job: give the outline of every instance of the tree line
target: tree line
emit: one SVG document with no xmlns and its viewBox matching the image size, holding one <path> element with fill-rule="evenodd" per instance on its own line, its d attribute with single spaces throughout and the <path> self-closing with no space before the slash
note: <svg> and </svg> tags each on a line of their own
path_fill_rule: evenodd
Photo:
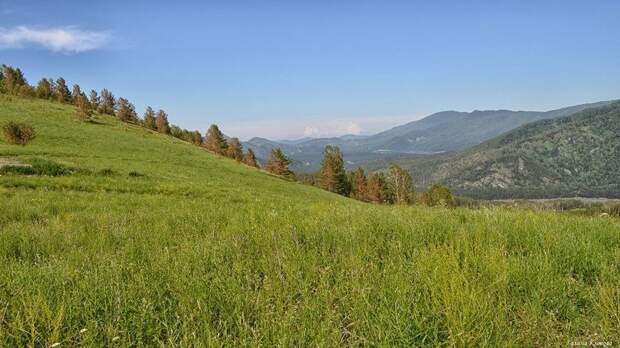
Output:
<svg viewBox="0 0 620 348">
<path fill-rule="evenodd" d="M 60 77 L 55 80 L 50 78 L 43 78 L 34 86 L 29 85 L 21 69 L 2 64 L 0 71 L 0 93 L 24 97 L 33 97 L 76 106 L 76 116 L 83 121 L 92 122 L 95 113 L 113 116 L 123 122 L 133 124 L 186 141 L 195 145 L 200 146 L 215 154 L 225 156 L 252 167 L 261 168 L 252 149 L 248 149 L 244 153 L 242 145 L 238 138 L 226 138 L 215 123 L 210 126 L 204 138 L 198 130 L 190 131 L 169 123 L 168 114 L 162 109 L 156 111 L 148 105 L 142 117 L 137 114 L 134 104 L 124 97 L 116 98 L 112 92 L 105 88 L 98 92 L 93 89 L 87 95 L 77 83 L 69 88 L 64 78 Z M 367 175 L 361 167 L 348 173 L 345 169 L 343 157 L 338 147 L 329 145 L 325 149 L 320 171 L 313 175 L 296 176 L 289 166 L 292 162 L 279 148 L 272 149 L 270 157 L 263 168 L 273 174 L 292 180 L 297 180 L 317 186 L 325 190 L 353 198 L 362 201 L 380 204 L 401 204 L 422 203 L 428 205 L 439 205 L 454 206 L 454 198 L 447 188 L 437 184 L 432 186 L 428 191 L 418 194 L 414 190 L 413 180 L 408 171 L 396 165 L 392 165 L 387 171 L 380 171 Z"/>
<path fill-rule="evenodd" d="M 360 167 L 352 171 L 346 171 L 342 153 L 337 146 L 329 145 L 325 147 L 319 172 L 302 176 L 302 181 L 328 191 L 362 201 L 380 204 L 422 204 L 430 206 L 446 206 L 451 207 L 456 205 L 455 198 L 447 187 L 439 184 L 434 184 L 426 192 L 416 192 L 414 188 L 414 182 L 410 172 L 397 165 L 391 165 L 387 170 L 375 172 L 368 174 Z"/>
<path fill-rule="evenodd" d="M 155 111 L 151 106 L 147 106 L 142 118 L 137 113 L 134 104 L 127 99 L 122 97 L 116 98 L 112 92 L 105 88 L 98 92 L 93 89 L 87 95 L 78 84 L 74 84 L 70 90 L 64 78 L 60 77 L 56 79 L 48 78 L 42 78 L 35 86 L 31 86 L 27 81 L 21 69 L 5 65 L 0 67 L 0 93 L 24 97 L 37 98 L 76 106 L 76 116 L 83 121 L 93 122 L 95 113 L 113 116 L 123 122 L 136 125 L 189 142 L 195 145 L 203 147 L 212 152 L 229 157 L 253 167 L 259 167 L 255 154 L 250 148 L 245 154 L 238 138 L 226 139 L 216 125 L 212 125 L 204 138 L 198 130 L 190 131 L 169 123 L 167 112 L 161 109 Z"/>
</svg>

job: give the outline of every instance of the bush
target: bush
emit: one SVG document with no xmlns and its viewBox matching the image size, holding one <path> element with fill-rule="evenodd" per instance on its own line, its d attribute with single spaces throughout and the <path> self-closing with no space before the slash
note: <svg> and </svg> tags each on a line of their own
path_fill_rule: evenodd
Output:
<svg viewBox="0 0 620 348">
<path fill-rule="evenodd" d="M 35 138 L 35 132 L 33 127 L 29 125 L 12 121 L 3 126 L 3 131 L 6 141 L 10 144 L 25 145 L 33 139 Z"/>
</svg>

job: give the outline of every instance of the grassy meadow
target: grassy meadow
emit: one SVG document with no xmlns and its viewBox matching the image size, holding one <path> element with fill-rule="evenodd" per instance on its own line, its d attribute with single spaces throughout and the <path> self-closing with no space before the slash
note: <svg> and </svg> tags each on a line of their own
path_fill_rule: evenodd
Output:
<svg viewBox="0 0 620 348">
<path fill-rule="evenodd" d="M 616 218 L 581 217 L 555 213 L 520 211 L 499 208 L 451 209 L 370 205 L 279 178 L 214 155 L 179 140 L 98 115 L 94 123 L 79 122 L 72 106 L 0 95 L 0 125 L 10 120 L 31 123 L 38 135 L 28 146 L 9 145 L 0 139 L 0 164 L 49 161 L 70 169 L 71 175 L 50 176 L 9 173 L 0 176 L 0 346 L 216 346 L 565 346 L 575 341 L 620 342 L 620 220 Z"/>
</svg>

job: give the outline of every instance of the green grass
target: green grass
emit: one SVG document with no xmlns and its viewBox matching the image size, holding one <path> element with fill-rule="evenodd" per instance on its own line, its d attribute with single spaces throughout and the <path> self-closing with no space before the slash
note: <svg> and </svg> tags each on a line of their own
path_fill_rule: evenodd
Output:
<svg viewBox="0 0 620 348">
<path fill-rule="evenodd" d="M 59 342 L 64 346 L 238 345 L 289 346 L 386 345 L 407 346 L 545 346 L 587 340 L 620 342 L 620 220 L 612 218 L 579 217 L 562 214 L 513 211 L 497 208 L 473 210 L 375 206 L 350 200 L 307 186 L 283 180 L 208 153 L 183 142 L 101 116 L 93 124 L 78 121 L 71 106 L 0 96 L 0 124 L 12 120 L 33 124 L 38 137 L 25 148 L 0 142 L 0 156 L 23 164 L 38 158 L 72 169 L 71 174 L 59 176 L 9 174 L 0 176 L 0 346 L 47 346 Z"/>
</svg>

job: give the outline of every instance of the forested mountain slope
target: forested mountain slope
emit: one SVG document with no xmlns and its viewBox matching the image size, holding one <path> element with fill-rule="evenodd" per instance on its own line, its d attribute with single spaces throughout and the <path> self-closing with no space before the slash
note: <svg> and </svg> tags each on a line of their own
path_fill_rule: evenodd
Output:
<svg viewBox="0 0 620 348">
<path fill-rule="evenodd" d="M 608 106 L 588 109 L 564 118 L 545 120 L 529 124 L 465 151 L 435 156 L 421 156 L 414 159 L 401 161 L 419 178 L 419 184 L 426 185 L 432 182 L 443 182 L 461 194 L 479 197 L 494 198 L 578 196 L 620 197 L 620 103 L 615 103 Z"/>
</svg>

